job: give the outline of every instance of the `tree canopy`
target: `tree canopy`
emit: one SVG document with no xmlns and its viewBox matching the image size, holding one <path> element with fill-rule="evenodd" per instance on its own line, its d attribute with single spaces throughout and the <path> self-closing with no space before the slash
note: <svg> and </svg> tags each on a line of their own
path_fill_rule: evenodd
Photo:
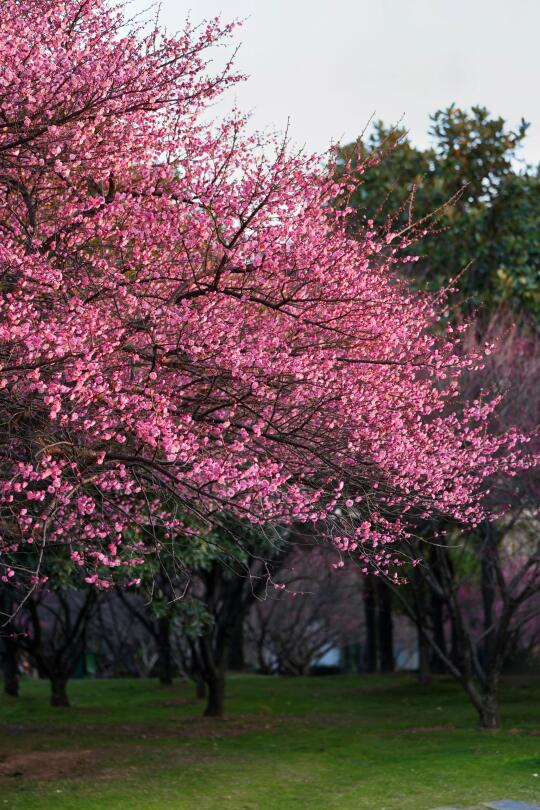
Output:
<svg viewBox="0 0 540 810">
<path fill-rule="evenodd" d="M 304 521 L 331 523 L 336 547 L 368 557 L 386 571 L 393 558 L 387 544 L 405 535 L 407 514 L 438 511 L 473 522 L 482 519 L 481 490 L 486 477 L 530 463 L 520 451 L 522 436 L 512 429 L 495 437 L 485 427 L 497 400 L 483 399 L 452 408 L 461 374 L 479 361 L 461 351 L 459 331 L 432 329 L 440 315 L 432 298 L 411 294 L 395 275 L 409 241 L 368 225 L 352 239 L 347 218 L 329 203 L 352 182 L 347 173 L 338 181 L 324 158 L 293 154 L 285 144 L 252 133 L 237 112 L 211 127 L 202 113 L 237 78 L 230 67 L 217 76 L 209 71 L 208 48 L 230 36 L 232 28 L 215 20 L 170 38 L 157 28 L 126 28 L 122 7 L 98 0 L 5 0 L 0 21 L 0 371 L 0 510 L 2 575 L 6 582 L 17 573 L 39 583 L 41 551 L 49 544 L 65 545 L 75 565 L 90 569 L 87 580 L 102 586 L 117 568 L 133 565 L 146 549 L 136 538 L 141 530 L 158 544 L 160 536 L 189 531 L 185 514 L 206 521 L 224 510 L 255 523 Z M 28 546 L 37 549 L 38 566 L 29 569 L 13 555 Z"/>
</svg>

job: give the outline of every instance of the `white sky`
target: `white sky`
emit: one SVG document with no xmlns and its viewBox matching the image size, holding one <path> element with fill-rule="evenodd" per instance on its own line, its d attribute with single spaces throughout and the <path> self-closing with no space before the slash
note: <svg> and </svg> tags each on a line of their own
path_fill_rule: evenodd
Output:
<svg viewBox="0 0 540 810">
<path fill-rule="evenodd" d="M 162 20 L 170 32 L 180 28 L 189 12 L 193 23 L 220 13 L 223 20 L 247 18 L 242 28 L 237 30 L 237 43 L 241 45 L 236 64 L 239 70 L 250 75 L 249 81 L 236 87 L 228 99 L 245 111 L 251 110 L 256 127 L 282 129 L 290 118 L 290 132 L 294 141 L 312 150 L 325 150 L 332 140 L 350 141 L 360 133 L 372 114 L 390 124 L 402 118 L 416 144 L 427 144 L 428 114 L 455 101 L 462 108 L 478 103 L 515 125 L 522 116 L 532 124 L 521 155 L 529 162 L 540 162 L 540 0 L 330 0 L 169 0 L 161 0 Z M 131 9 L 147 8 L 149 0 L 132 0 Z"/>
</svg>

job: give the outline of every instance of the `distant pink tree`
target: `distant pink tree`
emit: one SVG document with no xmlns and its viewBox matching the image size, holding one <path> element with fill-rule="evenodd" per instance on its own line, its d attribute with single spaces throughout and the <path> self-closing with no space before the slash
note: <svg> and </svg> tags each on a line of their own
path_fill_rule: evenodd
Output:
<svg viewBox="0 0 540 810">
<path fill-rule="evenodd" d="M 413 599 L 407 599 L 397 590 L 396 599 L 418 626 L 420 639 L 462 684 L 478 713 L 482 726 L 493 729 L 499 726 L 498 689 L 501 673 L 520 649 L 533 647 L 537 638 L 540 613 L 540 475 L 537 467 L 513 471 L 510 476 L 493 475 L 485 492 L 486 506 L 494 520 L 485 520 L 464 532 L 452 522 L 439 524 L 440 533 L 429 549 L 429 564 L 418 565 L 411 576 Z M 482 397 L 482 386 L 498 392 L 503 398 L 501 405 L 490 419 L 489 430 L 503 435 L 510 425 L 516 425 L 531 437 L 531 455 L 538 452 L 540 416 L 540 341 L 536 327 L 523 322 L 515 324 L 505 312 L 494 315 L 484 328 L 481 340 L 475 328 L 468 331 L 464 346 L 470 351 L 476 350 L 487 339 L 492 346 L 481 373 L 464 377 L 461 382 L 465 394 L 472 399 Z M 428 609 L 429 603 L 438 605 L 437 618 Z"/>
<path fill-rule="evenodd" d="M 224 509 L 252 522 L 328 522 L 337 548 L 360 555 L 386 570 L 394 558 L 387 544 L 407 535 L 407 514 L 439 512 L 477 523 L 485 515 L 479 503 L 484 479 L 525 464 L 519 431 L 491 434 L 486 427 L 497 402 L 478 398 L 458 411 L 451 407 L 463 371 L 477 362 L 459 350 L 459 334 L 443 326 L 433 299 L 410 293 L 394 274 L 406 236 L 377 233 L 369 223 L 352 239 L 347 226 L 348 209 L 337 211 L 330 201 L 349 192 L 346 171 L 337 182 L 326 157 L 297 155 L 271 138 L 251 134 L 239 113 L 211 126 L 203 114 L 221 92 L 239 79 L 228 66 L 219 76 L 208 73 L 207 48 L 229 36 L 233 27 L 214 20 L 170 38 L 153 25 L 125 24 L 124 9 L 102 0 L 3 0 L 0 24 L 0 428 L 1 434 L 0 485 L 1 574 L 5 582 L 17 574 L 39 580 L 39 558 L 49 544 L 66 544 L 74 564 L 88 567 L 87 580 L 105 588 L 115 567 L 134 563 L 142 552 L 137 525 L 151 540 L 186 527 L 183 514 L 207 518 Z"/>
</svg>

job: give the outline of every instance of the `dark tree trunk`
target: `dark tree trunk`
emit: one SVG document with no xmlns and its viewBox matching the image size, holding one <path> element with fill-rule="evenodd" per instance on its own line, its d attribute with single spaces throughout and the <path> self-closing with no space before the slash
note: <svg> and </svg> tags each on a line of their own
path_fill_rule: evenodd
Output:
<svg viewBox="0 0 540 810">
<path fill-rule="evenodd" d="M 66 689 L 67 683 L 67 678 L 54 676 L 50 678 L 51 690 L 50 705 L 56 707 L 69 707 L 69 701 Z"/>
<path fill-rule="evenodd" d="M 225 678 L 222 674 L 207 678 L 208 694 L 207 703 L 204 716 L 211 717 L 223 717 L 224 713 L 225 689 Z"/>
<path fill-rule="evenodd" d="M 172 684 L 173 680 L 173 672 L 172 655 L 170 641 L 170 621 L 169 617 L 165 616 L 159 618 L 157 624 L 158 663 L 158 676 L 161 685 L 168 686 Z"/>
<path fill-rule="evenodd" d="M 486 694 L 483 699 L 482 704 L 479 710 L 480 723 L 481 727 L 487 730 L 497 730 L 500 724 L 499 717 L 498 704 L 496 692 Z"/>
<path fill-rule="evenodd" d="M 446 655 L 446 642 L 444 626 L 444 603 L 438 593 L 432 592 L 431 597 L 431 617 L 433 628 L 433 635 L 435 643 L 443 655 Z M 446 668 L 440 654 L 438 654 L 432 650 L 431 655 L 430 666 L 433 673 L 442 674 L 446 672 Z"/>
<path fill-rule="evenodd" d="M 192 639 L 188 639 L 188 643 L 190 652 L 189 662 L 187 666 L 187 670 L 195 685 L 195 692 L 197 700 L 204 700 L 206 697 L 206 685 L 204 676 L 204 672 L 201 665 L 201 656 L 199 652 L 197 643 Z"/>
<path fill-rule="evenodd" d="M 483 527 L 482 537 L 483 541 L 481 549 L 481 587 L 483 611 L 483 640 L 480 652 L 480 656 L 485 669 L 490 667 L 493 655 L 496 637 L 496 630 L 494 620 L 494 610 L 497 588 L 495 567 L 494 563 L 495 541 L 494 531 L 491 525 L 486 522 Z"/>
<path fill-rule="evenodd" d="M 417 567 L 413 574 L 414 593 L 416 620 L 418 643 L 418 680 L 421 685 L 426 685 L 430 683 L 431 679 L 430 656 L 430 648 L 429 639 L 426 634 L 426 625 L 428 618 L 426 607 L 426 596 L 421 574 Z"/>
<path fill-rule="evenodd" d="M 430 596 L 430 614 L 433 631 L 433 639 L 440 653 L 438 654 L 433 648 L 431 651 L 430 662 L 431 672 L 438 674 L 442 674 L 446 672 L 446 667 L 441 656 L 446 656 L 447 650 L 444 623 L 444 601 L 440 593 L 436 590 L 432 588 Z M 430 565 L 433 576 L 442 588 L 441 577 L 442 573 L 440 569 L 441 568 L 440 557 L 441 549 L 435 545 L 431 545 L 430 550 Z"/>
<path fill-rule="evenodd" d="M 222 717 L 224 713 L 225 689 L 225 672 L 231 660 L 231 647 L 236 634 L 237 652 L 240 645 L 242 627 L 248 610 L 258 592 L 265 587 L 266 577 L 266 565 L 259 560 L 253 559 L 250 564 L 250 579 L 243 576 L 231 576 L 231 572 L 223 566 L 215 562 L 210 569 L 201 573 L 201 579 L 205 589 L 205 603 L 208 612 L 213 619 L 211 625 L 207 626 L 198 641 L 195 652 L 196 667 L 204 679 L 207 689 L 207 703 L 204 715 L 210 717 Z"/>
<path fill-rule="evenodd" d="M 366 652 L 365 661 L 366 671 L 372 673 L 376 671 L 378 655 L 377 656 L 376 607 L 376 598 L 373 577 L 367 576 L 364 585 L 364 605 L 366 629 Z"/>
<path fill-rule="evenodd" d="M 418 680 L 420 685 L 428 685 L 431 681 L 430 652 L 429 640 L 427 639 L 423 628 L 420 624 L 417 629 L 418 635 Z"/>
<path fill-rule="evenodd" d="M 6 588 L 0 588 L 0 620 L 6 620 L 5 624 L 0 630 L 0 662 L 2 669 L 4 684 L 4 693 L 11 697 L 18 697 L 18 671 L 17 662 L 18 644 L 17 646 L 15 631 L 10 619 L 13 613 L 13 603 L 12 598 L 9 592 Z"/>
<path fill-rule="evenodd" d="M 234 671 L 242 671 L 245 669 L 244 650 L 244 625 L 243 620 L 236 623 L 236 627 L 231 639 L 229 657 L 229 668 Z"/>
<path fill-rule="evenodd" d="M 451 642 L 450 657 L 452 662 L 457 669 L 462 669 L 462 651 L 459 642 L 459 635 L 455 618 L 452 614 L 450 617 L 451 621 Z"/>
<path fill-rule="evenodd" d="M 19 688 L 17 658 L 17 644 L 12 636 L 7 636 L 2 639 L 2 663 L 4 683 L 4 693 L 8 696 L 13 697 L 17 697 Z"/>
<path fill-rule="evenodd" d="M 392 604 L 392 594 L 390 588 L 381 580 L 377 581 L 379 607 L 378 626 L 380 661 L 380 672 L 393 672 L 395 668 L 393 645 L 393 627 Z"/>
<path fill-rule="evenodd" d="M 492 679 L 481 692 L 472 679 L 465 676 L 463 680 L 463 685 L 478 713 L 481 728 L 493 731 L 499 729 L 499 717 L 497 693 L 497 679 Z"/>
</svg>

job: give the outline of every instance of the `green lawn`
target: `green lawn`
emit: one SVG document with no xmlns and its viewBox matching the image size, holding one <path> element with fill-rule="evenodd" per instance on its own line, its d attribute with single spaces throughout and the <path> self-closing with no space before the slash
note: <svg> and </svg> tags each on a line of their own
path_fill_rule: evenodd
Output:
<svg viewBox="0 0 540 810">
<path fill-rule="evenodd" d="M 540 754 L 540 681 L 522 679 L 506 683 L 503 692 L 503 731 L 494 734 L 477 730 L 475 716 L 457 687 L 445 678 L 428 687 L 419 687 L 412 676 L 390 676 L 344 676 L 292 679 L 251 676 L 231 677 L 228 684 L 228 719 L 211 721 L 200 719 L 201 705 L 192 699 L 192 685 L 182 682 L 167 690 L 147 680 L 75 681 L 70 684 L 72 709 L 49 709 L 47 683 L 23 681 L 19 700 L 0 698 L 0 807 L 38 809 L 172 810 L 218 808 L 237 810 L 280 810 L 287 808 L 358 810 L 428 810 L 445 805 L 476 809 L 489 799 L 540 800 Z"/>
</svg>

